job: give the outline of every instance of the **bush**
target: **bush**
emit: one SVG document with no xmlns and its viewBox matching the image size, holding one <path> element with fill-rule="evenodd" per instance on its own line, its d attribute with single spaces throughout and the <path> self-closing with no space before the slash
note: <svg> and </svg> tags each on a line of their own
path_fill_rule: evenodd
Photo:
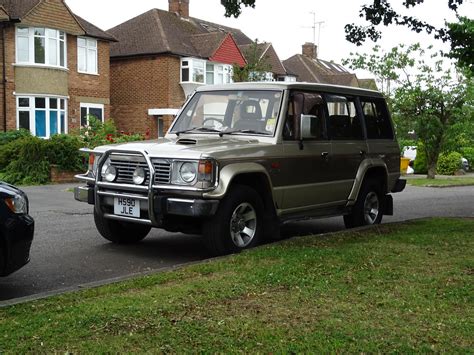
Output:
<svg viewBox="0 0 474 355">
<path fill-rule="evenodd" d="M 79 152 L 79 150 L 84 144 L 80 137 L 73 135 L 54 135 L 47 141 L 47 160 L 50 162 L 48 163 L 58 165 L 59 170 L 78 171 L 84 170 L 86 167 L 84 163 L 85 159 L 85 154 Z"/>
<path fill-rule="evenodd" d="M 20 130 L 16 130 L 4 132 L 0 132 L 0 145 L 8 144 L 9 143 L 18 139 L 26 137 L 30 137 L 31 135 L 30 131 L 25 129 L 18 129 Z"/>
<path fill-rule="evenodd" d="M 452 152 L 448 153 L 444 153 L 440 154 L 438 161 L 437 168 L 437 173 L 444 175 L 454 175 L 460 168 L 461 161 L 462 155 L 457 152 Z"/>
<path fill-rule="evenodd" d="M 87 147 L 92 149 L 98 146 L 116 143 L 124 143 L 126 142 L 143 140 L 144 136 L 140 134 L 127 134 L 122 132 L 118 132 L 114 123 L 112 120 L 108 120 L 103 123 L 91 115 L 89 118 L 89 125 L 80 129 L 80 136 Z"/>
<path fill-rule="evenodd" d="M 12 184 L 26 185 L 37 184 L 43 184 L 49 181 L 50 170 L 50 165 L 47 159 L 47 141 L 36 137 L 25 137 L 10 143 L 9 145 L 12 150 L 18 152 L 18 155 L 8 163 L 3 174 L 3 179 Z"/>
<path fill-rule="evenodd" d="M 417 147 L 416 157 L 414 163 L 413 169 L 416 174 L 426 174 L 428 169 L 427 166 L 427 161 L 425 152 L 424 147 L 420 142 Z"/>
</svg>

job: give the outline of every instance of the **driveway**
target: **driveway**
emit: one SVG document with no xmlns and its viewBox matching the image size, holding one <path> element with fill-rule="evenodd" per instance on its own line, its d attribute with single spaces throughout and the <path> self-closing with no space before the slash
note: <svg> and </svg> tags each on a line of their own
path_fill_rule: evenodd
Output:
<svg viewBox="0 0 474 355">
<path fill-rule="evenodd" d="M 149 271 L 154 271 L 171 267 L 186 263 L 205 259 L 207 256 L 199 237 L 153 230 L 141 244 L 130 246 L 114 245 L 101 238 L 94 226 L 91 206 L 74 201 L 71 190 L 74 184 L 66 184 L 23 188 L 30 198 L 30 211 L 36 222 L 35 238 L 31 253 L 31 262 L 21 270 L 5 278 L 0 278 L 0 301 L 37 294 L 77 288 L 84 284 L 95 283 Z M 384 223 L 431 216 L 474 217 L 474 187 L 438 188 L 417 188 L 408 186 L 404 192 L 394 195 L 394 216 L 384 217 Z M 289 223 L 283 227 L 283 235 L 290 237 L 300 235 L 325 233 L 344 229 L 341 217 Z"/>
</svg>

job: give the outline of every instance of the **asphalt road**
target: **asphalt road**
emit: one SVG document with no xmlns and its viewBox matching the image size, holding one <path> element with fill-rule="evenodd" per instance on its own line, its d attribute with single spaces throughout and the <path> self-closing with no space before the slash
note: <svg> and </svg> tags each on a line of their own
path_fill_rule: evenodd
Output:
<svg viewBox="0 0 474 355">
<path fill-rule="evenodd" d="M 31 249 L 31 262 L 21 270 L 7 277 L 0 278 L 0 302 L 15 298 L 81 287 L 83 285 L 170 267 L 181 264 L 205 259 L 207 255 L 199 237 L 166 232 L 154 229 L 141 244 L 130 246 L 115 245 L 100 237 L 94 225 L 91 206 L 75 201 L 71 189 L 75 184 L 23 188 L 30 198 L 30 211 L 36 222 L 35 238 Z M 436 188 L 417 188 L 408 186 L 403 193 L 394 194 L 394 216 L 384 216 L 384 223 L 433 216 L 474 217 L 474 187 Z M 345 229 L 341 217 L 289 223 L 283 227 L 283 235 L 290 237 L 301 235 L 325 233 Z"/>
</svg>

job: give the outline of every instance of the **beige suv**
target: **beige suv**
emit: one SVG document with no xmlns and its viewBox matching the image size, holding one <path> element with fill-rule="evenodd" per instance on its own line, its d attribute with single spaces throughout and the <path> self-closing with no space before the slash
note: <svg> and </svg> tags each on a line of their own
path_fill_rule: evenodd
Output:
<svg viewBox="0 0 474 355">
<path fill-rule="evenodd" d="M 129 243 L 141 241 L 153 227 L 202 235 L 212 255 L 234 252 L 254 246 L 263 239 L 279 239 L 279 226 L 284 221 L 342 215 L 347 227 L 381 223 L 382 215 L 393 213 L 393 201 L 390 193 L 402 191 L 406 182 L 400 179 L 400 153 L 385 100 L 379 92 L 337 86 L 296 83 L 243 83 L 199 88 L 186 102 L 164 138 L 157 140 L 99 147 L 91 151 L 89 172 L 76 177 L 87 184 L 75 189 L 75 199 L 94 205 L 94 219 L 98 230 L 104 238 L 117 243 Z"/>
</svg>

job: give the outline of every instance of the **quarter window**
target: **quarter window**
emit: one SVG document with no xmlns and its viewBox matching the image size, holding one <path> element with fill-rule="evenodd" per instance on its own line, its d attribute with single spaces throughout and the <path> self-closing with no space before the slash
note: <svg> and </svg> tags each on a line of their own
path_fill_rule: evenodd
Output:
<svg viewBox="0 0 474 355">
<path fill-rule="evenodd" d="M 384 100 L 374 99 L 367 99 L 363 98 L 365 99 L 361 99 L 361 104 L 364 115 L 364 117 L 367 133 L 367 139 L 394 139 L 393 130 L 390 121 L 388 111 Z"/>
<path fill-rule="evenodd" d="M 359 140 L 363 139 L 363 132 L 358 113 L 357 112 L 354 98 L 334 95 L 326 95 L 327 107 L 329 118 L 328 123 L 330 139 L 337 140 Z"/>
<path fill-rule="evenodd" d="M 48 138 L 55 134 L 63 133 L 67 133 L 67 120 L 66 99 L 62 98 L 21 96 L 17 98 L 17 128 L 20 129 L 22 128 L 30 131 L 32 135 L 44 138 Z"/>
<path fill-rule="evenodd" d="M 20 64 L 28 64 L 54 66 L 66 68 L 66 36 L 64 32 L 52 29 L 39 27 L 17 27 L 16 32 L 16 62 Z"/>
<path fill-rule="evenodd" d="M 98 74 L 98 59 L 97 40 L 86 38 L 78 37 L 77 43 L 78 53 L 78 71 L 82 73 L 94 74 Z"/>
</svg>

